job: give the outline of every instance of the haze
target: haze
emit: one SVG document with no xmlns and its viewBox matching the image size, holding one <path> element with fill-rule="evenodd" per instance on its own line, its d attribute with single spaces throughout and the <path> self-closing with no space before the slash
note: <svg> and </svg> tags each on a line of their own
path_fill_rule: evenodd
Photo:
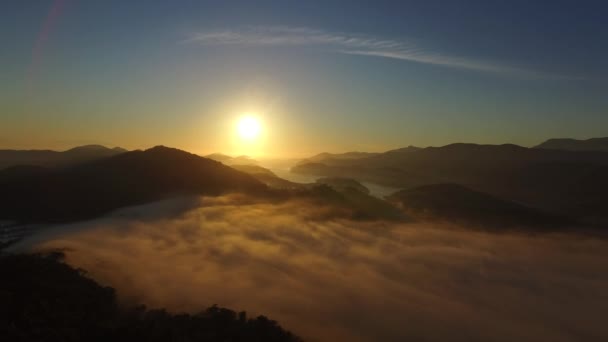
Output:
<svg viewBox="0 0 608 342">
<path fill-rule="evenodd" d="M 549 339 L 553 341 L 599 341 L 608 337 L 602 316 L 608 309 L 608 299 L 604 290 L 608 284 L 608 240 L 584 234 L 553 234 L 534 236 L 523 234 L 490 234 L 448 224 L 401 224 L 390 222 L 363 222 L 328 218 L 327 210 L 306 202 L 296 201 L 275 205 L 239 197 L 224 197 L 215 199 L 181 199 L 126 210 L 104 219 L 52 230 L 45 235 L 26 240 L 14 248 L 45 250 L 61 249 L 66 251 L 69 263 L 87 270 L 102 283 L 117 288 L 123 300 L 176 311 L 193 311 L 216 303 L 270 314 L 309 341 L 416 341 L 460 341 L 481 340 L 504 341 L 535 341 Z"/>
<path fill-rule="evenodd" d="M 41 0 L 4 1 L 0 6 L 0 225 L 0 339 L 19 342 L 178 341 L 227 342 L 523 341 L 608 341 L 608 42 L 608 1 L 368 0 L 234 0 Z"/>
</svg>

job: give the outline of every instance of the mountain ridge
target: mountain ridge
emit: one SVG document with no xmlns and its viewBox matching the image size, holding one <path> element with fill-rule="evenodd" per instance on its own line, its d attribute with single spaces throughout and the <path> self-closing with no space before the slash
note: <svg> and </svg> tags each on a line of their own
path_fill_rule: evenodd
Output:
<svg viewBox="0 0 608 342">
<path fill-rule="evenodd" d="M 433 184 L 402 190 L 388 196 L 389 202 L 396 204 L 408 215 L 417 219 L 435 221 L 440 221 L 484 227 L 501 228 L 525 228 L 536 227 L 552 228 L 566 225 L 573 222 L 566 217 L 548 214 L 534 208 L 528 207 L 518 203 L 504 200 L 485 193 L 473 190 L 461 185 L 448 183 Z"/>
<path fill-rule="evenodd" d="M 552 212 L 563 212 L 604 222 L 608 221 L 608 176 L 608 152 L 600 151 L 574 151 L 528 148 L 512 144 L 490 145 L 456 143 L 439 147 L 428 147 L 413 151 L 383 153 L 361 159 L 340 161 L 335 159 L 313 163 L 298 164 L 291 168 L 292 172 L 325 177 L 345 177 L 386 186 L 404 189 L 424 185 L 440 183 L 455 183 L 502 198 Z"/>
<path fill-rule="evenodd" d="M 24 165 L 48 167 L 64 167 L 81 163 L 97 159 L 109 157 L 126 152 L 128 151 L 120 147 L 109 148 L 101 145 L 82 145 L 63 151 L 45 150 L 22 150 L 0 149 L 0 170 L 13 166 Z"/>
<path fill-rule="evenodd" d="M 144 151 L 136 150 L 60 169 L 46 169 L 32 176 L 16 177 L 5 179 L 0 178 L 0 218 L 25 221 L 68 221 L 93 217 L 122 207 L 155 201 L 169 197 L 186 194 L 207 195 L 218 195 L 230 192 L 263 193 L 267 190 L 266 186 L 249 175 L 233 169 L 218 162 L 176 149 L 161 146 L 157 146 Z"/>
<path fill-rule="evenodd" d="M 555 149 L 559 150 L 580 151 L 608 151 L 608 137 L 604 137 L 602 138 L 592 138 L 584 140 L 581 140 L 569 138 L 559 138 L 549 139 L 540 144 L 533 147 L 539 149 Z"/>
</svg>

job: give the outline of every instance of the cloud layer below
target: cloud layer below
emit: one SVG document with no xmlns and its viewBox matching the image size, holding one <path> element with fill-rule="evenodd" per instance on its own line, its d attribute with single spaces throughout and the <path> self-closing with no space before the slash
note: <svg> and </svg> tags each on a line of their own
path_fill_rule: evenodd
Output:
<svg viewBox="0 0 608 342">
<path fill-rule="evenodd" d="M 419 224 L 403 224 L 324 219 L 326 211 L 303 202 L 289 202 L 278 204 L 258 203 L 241 198 L 223 197 L 190 201 L 169 201 L 127 210 L 102 219 L 59 229 L 25 242 L 20 248 L 66 249 L 69 263 L 87 270 L 98 281 L 116 288 L 121 299 L 177 311 L 194 311 L 215 303 L 238 310 L 267 315 L 309 341 L 466 341 L 599 341 L 608 339 L 605 315 L 608 310 L 608 241 L 584 236 L 495 234 Z"/>
<path fill-rule="evenodd" d="M 336 33 L 307 28 L 287 27 L 280 26 L 276 27 L 253 27 L 235 30 L 214 30 L 193 33 L 185 42 L 207 45 L 271 46 L 299 47 L 320 47 L 328 50 L 346 54 L 371 56 L 403 60 L 446 67 L 501 74 L 507 76 L 526 79 L 578 79 L 573 77 L 545 72 L 498 63 L 446 55 L 423 48 L 411 42 L 381 39 L 371 36 Z"/>
</svg>

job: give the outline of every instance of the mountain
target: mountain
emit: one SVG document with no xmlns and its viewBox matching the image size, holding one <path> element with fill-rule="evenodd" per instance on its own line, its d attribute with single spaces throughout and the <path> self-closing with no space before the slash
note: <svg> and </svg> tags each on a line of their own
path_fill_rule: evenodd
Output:
<svg viewBox="0 0 608 342">
<path fill-rule="evenodd" d="M 4 169 L 0 169 L 0 183 L 5 182 L 12 182 L 17 181 L 28 178 L 42 176 L 48 173 L 49 169 L 45 167 L 28 165 L 19 165 L 15 166 L 12 166 Z"/>
<path fill-rule="evenodd" d="M 357 164 L 360 160 L 380 156 L 383 154 L 393 155 L 406 153 L 420 150 L 421 148 L 413 146 L 408 146 L 408 147 L 391 150 L 383 153 L 367 152 L 349 152 L 338 154 L 324 152 L 308 158 L 303 159 L 297 162 L 295 166 L 300 166 L 308 164 L 339 165 Z"/>
<path fill-rule="evenodd" d="M 61 152 L 49 150 L 0 150 L 0 170 L 11 166 L 24 165 L 51 167 L 59 167 L 73 165 L 84 162 L 112 156 L 126 152 L 126 150 L 118 147 L 114 148 L 109 148 L 99 145 L 85 145 Z"/>
<path fill-rule="evenodd" d="M 569 219 L 548 214 L 538 210 L 513 202 L 503 200 L 488 194 L 472 190 L 463 186 L 455 184 L 432 184 L 399 191 L 386 199 L 395 204 L 409 216 L 420 220 L 443 221 L 454 223 L 496 228 L 497 227 L 517 227 L 526 228 L 543 226 L 547 227 L 564 225 L 571 222 Z"/>
<path fill-rule="evenodd" d="M 418 151 L 422 149 L 422 148 L 410 145 L 410 146 L 407 147 L 390 150 L 384 153 L 390 154 L 401 153 L 405 153 Z"/>
<path fill-rule="evenodd" d="M 237 170 L 248 174 L 252 176 L 261 182 L 265 184 L 271 188 L 278 189 L 301 189 L 306 186 L 303 184 L 292 182 L 285 179 L 279 177 L 274 173 L 270 170 L 260 166 L 256 165 L 229 165 L 233 168 Z"/>
<path fill-rule="evenodd" d="M 150 202 L 173 196 L 188 194 L 205 195 L 217 195 L 229 192 L 264 193 L 267 187 L 251 176 L 224 165 L 218 162 L 175 149 L 159 146 L 147 150 L 127 152 L 110 157 L 59 169 L 28 169 L 23 171 L 31 175 L 18 175 L 19 171 L 11 170 L 0 176 L 0 219 L 23 221 L 66 221 L 93 217 L 121 207 Z"/>
<path fill-rule="evenodd" d="M 569 138 L 561 139 L 550 139 L 534 147 L 534 148 L 543 149 L 570 150 L 568 151 L 608 151 L 608 137 L 603 138 L 593 138 L 585 140 L 567 139 Z"/>
<path fill-rule="evenodd" d="M 363 158 L 343 160 L 331 159 L 331 161 L 302 162 L 292 167 L 291 172 L 313 174 L 321 176 L 336 176 L 354 178 L 358 180 L 368 181 L 389 186 L 408 187 L 432 183 L 437 183 L 436 178 L 455 178 L 468 179 L 477 177 L 479 173 L 501 170 L 505 168 L 510 169 L 538 163 L 580 163 L 602 165 L 608 165 L 608 153 L 599 151 L 585 151 L 579 152 L 554 150 L 532 149 L 510 144 L 500 145 L 483 145 L 458 143 L 439 147 L 431 147 L 419 149 L 403 149 L 390 151 Z"/>
<path fill-rule="evenodd" d="M 359 220 L 381 219 L 390 220 L 410 220 L 405 215 L 391 204 L 385 201 L 370 195 L 367 188 L 355 180 L 346 178 L 332 177 L 319 179 L 314 183 L 296 183 L 281 178 L 268 169 L 255 165 L 232 165 L 231 167 L 251 175 L 271 188 L 280 190 L 273 192 L 273 199 L 301 199 L 313 201 L 315 206 L 326 210 L 330 209 L 325 218 L 347 218 Z"/>
<path fill-rule="evenodd" d="M 308 200 L 307 204 L 303 205 L 303 209 L 311 205 L 319 211 L 319 217 L 326 219 L 332 219 L 345 218 L 353 220 L 385 220 L 405 222 L 410 221 L 410 218 L 392 204 L 386 201 L 367 194 L 351 187 L 342 188 L 338 190 L 326 184 L 321 184 L 311 183 L 302 188 L 292 192 L 292 198 L 300 200 Z"/>
<path fill-rule="evenodd" d="M 210 159 L 215 160 L 227 165 L 256 165 L 259 163 L 254 159 L 245 155 L 234 157 L 219 153 L 213 153 L 204 157 Z"/>
<path fill-rule="evenodd" d="M 378 155 L 378 153 L 362 152 L 349 152 L 338 154 L 324 152 L 308 158 L 299 161 L 296 165 L 301 165 L 311 163 L 319 163 L 332 164 L 334 160 L 338 162 L 343 161 L 356 160 L 373 156 Z"/>
<path fill-rule="evenodd" d="M 499 145 L 452 144 L 441 147 L 431 147 L 419 149 L 395 150 L 363 158 L 339 161 L 334 159 L 330 163 L 320 162 L 299 164 L 290 169 L 294 172 L 329 177 L 346 177 L 387 186 L 405 189 L 425 185 L 441 183 L 454 183 L 501 198 L 548 211 L 581 217 L 594 222 L 608 222 L 608 169 L 608 152 L 598 151 L 570 151 L 528 148 L 510 144 Z"/>
</svg>

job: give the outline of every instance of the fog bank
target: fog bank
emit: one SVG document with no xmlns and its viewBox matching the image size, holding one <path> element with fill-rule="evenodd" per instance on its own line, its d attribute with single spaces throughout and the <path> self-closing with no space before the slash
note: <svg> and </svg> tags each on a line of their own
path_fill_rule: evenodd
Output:
<svg viewBox="0 0 608 342">
<path fill-rule="evenodd" d="M 103 284 L 115 287 L 125 302 L 140 302 L 152 307 L 165 307 L 173 311 L 195 311 L 213 304 L 269 316 L 308 341 L 434 341 L 593 341 L 608 340 L 608 328 L 605 323 L 608 307 L 608 240 L 569 234 L 522 235 L 513 233 L 497 234 L 421 224 L 404 224 L 327 219 L 330 208 L 319 208 L 306 202 L 261 203 L 242 197 L 226 196 L 221 198 L 171 201 L 126 210 L 102 219 L 57 229 L 25 241 L 17 247 L 27 249 L 65 249 L 69 264 L 88 270 L 91 276 Z"/>
</svg>

